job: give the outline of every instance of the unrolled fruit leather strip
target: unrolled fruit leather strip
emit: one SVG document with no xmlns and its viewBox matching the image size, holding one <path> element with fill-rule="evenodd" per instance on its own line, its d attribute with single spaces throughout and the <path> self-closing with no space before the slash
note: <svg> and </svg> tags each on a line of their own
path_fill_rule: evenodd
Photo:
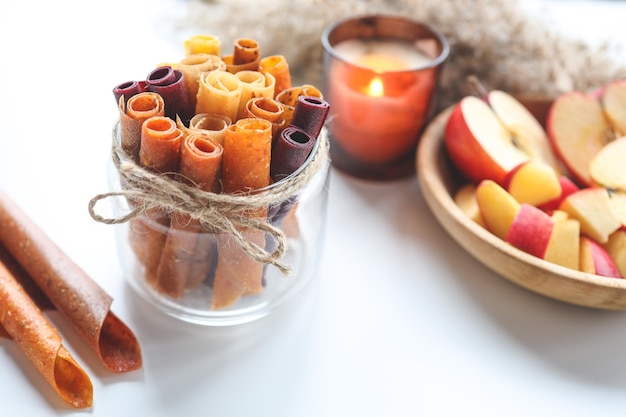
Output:
<svg viewBox="0 0 626 417">
<path fill-rule="evenodd" d="M 295 86 L 282 91 L 275 98 L 285 106 L 285 113 L 283 117 L 286 121 L 287 124 L 291 124 L 293 113 L 299 96 L 305 96 L 315 97 L 323 99 L 323 93 L 313 85 L 305 84 L 301 86 Z"/>
<path fill-rule="evenodd" d="M 178 115 L 186 124 L 194 114 L 194 108 L 189 99 L 189 95 L 184 75 L 180 70 L 174 69 L 170 66 L 161 66 L 153 70 L 146 78 L 147 90 L 161 95 L 165 103 L 165 116 L 175 120 Z"/>
<path fill-rule="evenodd" d="M 27 294 L 5 265 L 0 261 L 0 324 L 52 387 L 65 402 L 76 408 L 86 408 L 92 406 L 93 394 L 93 388 L 90 378 L 63 345 L 61 336 Z"/>
<path fill-rule="evenodd" d="M 223 191 L 227 193 L 248 192 L 270 185 L 271 123 L 267 120 L 255 118 L 245 118 L 239 120 L 227 129 L 225 138 L 222 173 Z M 211 309 L 221 309 L 232 305 L 241 297 L 248 294 L 259 294 L 262 290 L 263 265 L 249 256 L 230 236 L 218 233 L 218 251 L 219 255 L 215 274 L 211 304 Z M 246 239 L 260 247 L 265 247 L 265 233 L 253 230 L 240 230 Z M 250 216 L 267 217 L 267 209 L 247 214 Z"/>
<path fill-rule="evenodd" d="M 192 36 L 183 42 L 185 55 L 190 55 L 202 53 L 218 56 L 221 56 L 221 40 L 216 36 L 205 34 L 200 34 Z"/>
<path fill-rule="evenodd" d="M 258 71 L 240 71 L 234 75 L 241 81 L 242 88 L 241 93 L 241 97 L 239 100 L 239 108 L 237 111 L 237 120 L 241 119 L 245 117 L 246 105 L 252 98 L 261 97 L 274 98 L 274 85 L 277 83 L 272 74 L 264 74 Z"/>
<path fill-rule="evenodd" d="M 172 119 L 165 117 L 154 117 L 145 121 L 142 127 L 142 134 L 139 165 L 154 172 L 161 173 L 174 173 L 178 171 L 183 132 L 177 128 L 176 124 Z M 129 229 L 129 243 L 137 258 L 145 266 L 145 278 L 148 283 L 154 283 L 156 279 L 156 274 L 170 221 L 168 215 L 160 209 L 153 209 L 148 211 L 141 216 L 131 219 Z"/>
<path fill-rule="evenodd" d="M 191 108 L 195 110 L 200 77 L 201 73 L 217 70 L 226 71 L 226 65 L 217 55 L 204 54 L 197 54 L 189 55 L 181 59 L 178 65 L 178 69 L 182 72 L 187 88 Z"/>
<path fill-rule="evenodd" d="M 296 103 L 292 117 L 291 124 L 302 129 L 314 138 L 318 137 L 324 125 L 330 109 L 330 106 L 328 102 L 321 98 L 310 96 L 299 96 Z"/>
<path fill-rule="evenodd" d="M 232 120 L 228 117 L 223 115 L 215 114 L 200 113 L 195 115 L 190 121 L 189 126 L 186 131 L 205 135 L 209 137 L 212 141 L 221 146 L 223 146 L 225 133 L 227 127 L 232 124 Z"/>
<path fill-rule="evenodd" d="M 159 94 L 151 92 L 143 92 L 131 97 L 125 105 L 121 97 L 119 102 L 120 130 L 121 147 L 135 162 L 139 162 L 139 151 L 141 139 L 141 128 L 144 121 L 155 116 L 164 116 L 164 108 L 165 104 L 162 97 Z"/>
<path fill-rule="evenodd" d="M 275 92 L 275 97 L 282 91 L 292 87 L 290 69 L 287 61 L 285 57 L 281 55 L 271 55 L 261 59 L 259 66 L 259 71 L 272 74 L 276 80 Z"/>
<path fill-rule="evenodd" d="M 162 292 L 174 298 L 178 298 L 183 295 L 185 287 L 193 287 L 199 284 L 206 277 L 213 262 L 213 255 L 215 251 L 215 244 L 211 240 L 211 230 L 203 231 L 199 221 L 179 212 L 172 212 L 169 231 L 163 248 L 157 273 L 157 289 Z M 223 150 L 221 146 L 214 143 L 209 137 L 194 133 L 190 133 L 183 138 L 180 162 L 180 179 L 190 183 L 205 191 L 216 192 L 219 182 Z"/>
<path fill-rule="evenodd" d="M 196 113 L 220 114 L 229 117 L 231 120 L 236 121 L 243 87 L 242 83 L 235 75 L 225 71 L 213 71 L 201 75 L 198 94 L 197 96 Z"/>
<path fill-rule="evenodd" d="M 112 298 L 31 221 L 7 195 L 0 191 L 0 241 L 16 260 L 22 266 L 59 311 L 65 315 L 107 368 L 116 372 L 125 372 L 140 368 L 142 364 L 141 352 L 139 344 L 133 333 L 110 309 Z"/>
</svg>

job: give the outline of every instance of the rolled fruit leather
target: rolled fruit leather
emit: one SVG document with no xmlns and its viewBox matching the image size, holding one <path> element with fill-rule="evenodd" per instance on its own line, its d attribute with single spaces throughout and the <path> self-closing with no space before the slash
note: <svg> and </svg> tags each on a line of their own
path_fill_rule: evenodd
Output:
<svg viewBox="0 0 626 417">
<path fill-rule="evenodd" d="M 167 117 L 152 117 L 144 122 L 142 126 L 142 134 L 139 158 L 139 165 L 151 171 L 158 173 L 174 173 L 178 171 L 183 134 L 174 121 Z M 163 246 L 165 242 L 170 221 L 168 214 L 159 208 L 154 208 L 141 215 L 130 220 L 129 231 L 129 243 L 138 259 L 145 267 L 145 278 L 148 283 L 154 284 Z"/>
<path fill-rule="evenodd" d="M 283 120 L 284 106 L 280 102 L 273 98 L 259 97 L 249 99 L 246 104 L 244 116 L 246 118 L 251 118 L 255 117 L 267 120 L 272 123 L 272 137 L 275 138 L 286 125 L 284 118 Z"/>
<path fill-rule="evenodd" d="M 189 126 L 185 131 L 187 133 L 191 133 L 191 132 L 207 136 L 215 143 L 223 147 L 225 132 L 227 127 L 232 124 L 232 120 L 228 117 L 223 115 L 217 114 L 200 113 L 195 115 L 190 121 Z M 179 128 L 183 129 L 185 127 L 179 124 Z"/>
<path fill-rule="evenodd" d="M 200 284 L 207 276 L 212 265 L 216 249 L 214 242 L 206 237 L 211 235 L 212 230 L 203 230 L 200 221 L 180 212 L 172 212 L 169 231 L 163 248 L 157 273 L 157 289 L 162 292 L 174 298 L 182 297 L 185 288 L 192 288 Z M 205 135 L 194 133 L 190 133 L 184 136 L 180 160 L 180 179 L 205 191 L 214 192 L 218 191 L 223 151 L 221 146 L 214 143 Z"/>
<path fill-rule="evenodd" d="M 261 97 L 270 98 L 274 98 L 275 78 L 270 74 L 264 74 L 258 71 L 250 71 L 246 70 L 237 72 L 235 75 L 240 81 L 242 85 L 242 93 L 240 99 L 237 117 L 237 120 L 241 118 L 245 117 L 246 107 L 249 100 Z"/>
<path fill-rule="evenodd" d="M 132 158 L 136 164 L 139 160 L 139 153 L 141 138 L 141 128 L 144 121 L 155 116 L 164 116 L 165 112 L 165 104 L 162 97 L 159 94 L 151 92 L 142 92 L 131 97 L 125 104 L 122 98 L 119 102 L 119 108 L 120 124 L 119 122 L 121 146 L 124 151 Z"/>
<path fill-rule="evenodd" d="M 117 104 L 123 95 L 125 103 L 133 96 L 140 93 L 145 91 L 146 87 L 146 81 L 128 81 L 115 86 L 112 91 Z"/>
<path fill-rule="evenodd" d="M 194 54 L 204 53 L 217 56 L 221 56 L 221 42 L 220 38 L 212 35 L 202 34 L 192 36 L 183 42 L 184 51 L 186 56 Z"/>
<path fill-rule="evenodd" d="M 261 59 L 259 66 L 259 71 L 272 74 L 276 80 L 276 84 L 274 94 L 274 98 L 283 91 L 292 87 L 290 69 L 286 57 L 279 55 L 271 55 Z"/>
<path fill-rule="evenodd" d="M 291 124 L 302 129 L 314 138 L 317 138 L 321 132 L 327 118 L 331 105 L 322 98 L 311 96 L 304 96 L 300 95 L 297 99 L 292 117 Z"/>
<path fill-rule="evenodd" d="M 124 372 L 141 368 L 142 362 L 140 346 L 134 334 L 110 309 L 113 300 L 102 288 L 73 261 L 4 193 L 0 191 L 0 242 L 24 269 L 57 309 L 67 317 L 73 326 L 93 350 L 104 365 L 110 370 L 116 372 Z"/>
<path fill-rule="evenodd" d="M 243 88 L 241 81 L 235 75 L 225 71 L 213 71 L 201 75 L 195 113 L 220 114 L 228 117 L 233 121 L 237 120 L 239 105 Z"/>
<path fill-rule="evenodd" d="M 181 118 L 186 125 L 191 118 L 195 113 L 194 108 L 189 100 L 189 94 L 187 90 L 187 85 L 183 73 L 179 70 L 175 69 L 170 66 L 161 66 L 150 72 L 146 79 L 146 89 L 162 96 L 165 103 L 165 116 L 175 120 L 177 116 Z"/>
<path fill-rule="evenodd" d="M 248 192 L 266 187 L 270 184 L 271 133 L 272 126 L 269 121 L 256 118 L 245 118 L 239 120 L 227 129 L 225 138 L 222 173 L 223 191 L 227 193 Z M 262 292 L 262 280 L 264 265 L 250 257 L 231 237 L 224 234 L 218 234 L 218 261 L 214 279 L 211 309 L 220 309 L 230 306 L 243 296 Z M 245 229 L 240 231 L 247 240 L 261 248 L 265 247 L 265 232 L 256 230 Z M 252 217 L 266 218 L 268 209 L 262 209 L 246 214 Z"/>
<path fill-rule="evenodd" d="M 93 387 L 89 376 L 62 344 L 62 339 L 56 328 L 51 324 L 4 263 L 0 261 L 0 325 L 50 385 L 65 402 L 76 408 L 86 408 L 92 406 L 93 394 Z"/>
<path fill-rule="evenodd" d="M 217 56 L 204 53 L 198 54 L 188 55 L 180 60 L 178 64 L 178 69 L 182 72 L 187 88 L 188 98 L 190 107 L 195 110 L 201 73 L 217 70 L 226 71 L 226 64 Z"/>
<path fill-rule="evenodd" d="M 313 85 L 305 84 L 301 86 L 295 86 L 284 90 L 277 94 L 276 99 L 283 104 L 285 108 L 285 112 L 283 117 L 288 125 L 291 124 L 296 104 L 299 96 L 305 96 L 323 98 L 323 93 Z"/>
<path fill-rule="evenodd" d="M 232 54 L 221 57 L 226 64 L 228 73 L 236 74 L 241 71 L 258 71 L 261 58 L 260 46 L 255 40 L 246 38 L 236 39 Z"/>
</svg>

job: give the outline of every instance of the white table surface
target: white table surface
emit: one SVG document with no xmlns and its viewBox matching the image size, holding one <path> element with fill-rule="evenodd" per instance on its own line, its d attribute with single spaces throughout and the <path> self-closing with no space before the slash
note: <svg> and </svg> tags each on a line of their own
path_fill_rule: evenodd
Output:
<svg viewBox="0 0 626 417">
<path fill-rule="evenodd" d="M 139 371 L 118 376 L 105 371 L 66 326 L 60 326 L 67 345 L 93 378 L 95 403 L 90 410 L 73 411 L 61 401 L 10 340 L 0 340 L 0 399 L 2 416 L 46 416 L 83 414 L 97 416 L 461 416 L 623 416 L 626 410 L 626 313 L 580 308 L 535 295 L 504 280 L 467 255 L 438 225 L 422 198 L 416 177 L 388 183 L 364 182 L 332 171 L 326 244 L 318 278 L 303 294 L 270 317 L 254 323 L 230 328 L 205 328 L 182 324 L 155 311 L 127 287 L 118 264 L 111 227 L 93 221 L 86 210 L 90 197 L 107 190 L 106 175 L 110 130 L 117 111 L 110 89 L 119 82 L 145 76 L 148 63 L 179 56 L 180 44 L 172 42 L 162 24 L 185 6 L 181 0 L 136 1 L 4 0 L 0 6 L 0 184 L 47 234 L 115 298 L 112 308 L 137 334 L 143 349 L 144 367 Z M 626 17 L 624 2 L 556 2 L 553 10 L 587 10 L 576 15 L 578 35 L 583 29 L 579 16 L 587 16 L 589 33 L 606 34 L 616 25 L 602 25 L 602 18 Z M 135 39 L 145 39 L 145 48 Z"/>
</svg>

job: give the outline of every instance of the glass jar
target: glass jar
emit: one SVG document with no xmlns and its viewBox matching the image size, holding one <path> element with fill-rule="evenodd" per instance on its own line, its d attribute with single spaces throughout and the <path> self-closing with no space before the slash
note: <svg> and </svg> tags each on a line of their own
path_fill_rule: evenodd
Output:
<svg viewBox="0 0 626 417">
<path fill-rule="evenodd" d="M 325 129 L 323 130 L 306 162 L 292 175 L 260 191 L 271 194 L 295 176 L 306 174 L 307 182 L 294 194 L 283 200 L 276 200 L 266 211 L 265 223 L 277 228 L 284 237 L 285 252 L 276 263 L 259 262 L 251 257 L 233 234 L 184 222 L 172 223 L 172 215 L 166 215 L 163 210 L 150 210 L 136 217 L 115 225 L 118 252 L 124 276 L 134 290 L 151 304 L 164 313 L 187 322 L 210 326 L 226 326 L 250 322 L 266 316 L 305 287 L 315 276 L 322 251 L 325 229 L 329 182 L 330 161 Z M 118 219 L 130 213 L 135 207 L 130 197 L 124 197 L 121 177 L 115 165 L 110 163 L 109 182 L 112 193 L 120 193 L 112 205 L 114 217 Z M 280 247 L 271 232 L 252 228 L 238 227 L 245 242 L 257 243 L 268 254 Z M 112 134 L 119 140 L 117 125 Z"/>
</svg>

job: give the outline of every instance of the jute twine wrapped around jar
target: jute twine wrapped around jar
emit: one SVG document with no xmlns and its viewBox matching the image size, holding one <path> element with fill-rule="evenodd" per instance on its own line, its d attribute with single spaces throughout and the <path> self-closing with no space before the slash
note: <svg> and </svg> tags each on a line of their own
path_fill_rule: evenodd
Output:
<svg viewBox="0 0 626 417">
<path fill-rule="evenodd" d="M 208 192 L 176 180 L 169 176 L 152 172 L 136 164 L 124 151 L 120 146 L 117 126 L 113 128 L 112 160 L 123 186 L 121 190 L 98 194 L 90 200 L 88 207 L 90 215 L 94 220 L 106 224 L 121 224 L 156 209 L 169 213 L 177 211 L 199 221 L 205 230 L 230 235 L 250 257 L 259 262 L 274 265 L 285 275 L 289 275 L 291 267 L 281 261 L 287 250 L 287 239 L 282 229 L 274 225 L 267 219 L 246 215 L 257 210 L 280 204 L 298 195 L 309 183 L 327 162 L 329 145 L 326 130 L 323 129 L 311 154 L 303 167 L 288 177 L 266 188 L 245 193 L 231 194 Z M 98 202 L 111 197 L 123 197 L 133 202 L 132 207 L 127 213 L 113 218 L 106 218 L 96 213 L 95 208 Z M 276 244 L 273 251 L 269 252 L 246 239 L 243 230 L 253 229 L 270 234 Z"/>
</svg>

